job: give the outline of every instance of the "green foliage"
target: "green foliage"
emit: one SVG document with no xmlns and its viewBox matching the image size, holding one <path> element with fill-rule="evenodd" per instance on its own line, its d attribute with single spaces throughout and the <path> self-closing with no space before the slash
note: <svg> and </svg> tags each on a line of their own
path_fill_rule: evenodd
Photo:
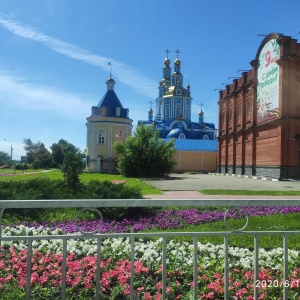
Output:
<svg viewBox="0 0 300 300">
<path fill-rule="evenodd" d="M 48 178 L 37 178 L 21 181 L 0 181 L 0 200 L 24 200 L 57 199 L 141 199 L 142 197 L 141 190 L 137 187 L 133 187 L 126 184 L 114 184 L 109 181 L 90 181 L 81 185 L 79 189 L 75 190 L 65 185 L 64 181 L 60 180 L 52 180 Z M 32 220 L 39 221 L 37 220 L 44 221 L 42 220 L 56 221 L 64 219 L 73 219 L 78 209 L 16 209 L 12 210 L 10 209 L 5 211 L 6 218 L 6 222 L 19 220 L 28 221 Z M 101 210 L 106 218 L 111 218 L 118 219 L 123 216 L 131 215 L 135 215 L 139 208 L 102 208 Z"/>
<path fill-rule="evenodd" d="M 11 163 L 11 159 L 10 155 L 2 151 L 0 151 L 0 166 L 5 165 L 7 165 Z"/>
<path fill-rule="evenodd" d="M 128 178 L 118 174 L 109 174 L 93 173 L 89 173 L 83 172 L 79 176 L 81 183 L 86 183 L 93 180 L 100 181 L 125 182 L 127 186 L 134 188 L 138 188 L 143 195 L 150 194 L 162 194 L 158 189 L 151 185 L 147 184 L 143 181 L 138 178 Z M 20 181 L 37 178 L 48 178 L 52 180 L 58 180 L 63 181 L 63 174 L 60 170 L 56 170 L 52 169 L 51 171 L 47 172 L 41 172 L 41 170 L 35 171 L 28 169 L 29 174 L 23 174 L 23 171 L 16 170 L 16 176 L 0 176 L 0 181 Z M 2 169 L 0 173 L 13 174 L 14 170 Z"/>
<path fill-rule="evenodd" d="M 55 165 L 59 166 L 60 168 L 63 164 L 66 151 L 67 152 L 71 152 L 78 153 L 82 158 L 85 157 L 83 153 L 81 153 L 80 149 L 76 148 L 74 145 L 63 139 L 61 139 L 57 142 L 59 143 L 53 143 L 50 147 L 54 161 Z"/>
<path fill-rule="evenodd" d="M 29 138 L 23 140 L 24 144 L 24 148 L 26 152 L 27 160 L 28 163 L 32 164 L 32 167 L 36 169 L 41 168 L 45 168 L 52 167 L 53 163 L 53 158 L 51 154 L 44 144 L 40 142 L 34 143 Z"/>
<path fill-rule="evenodd" d="M 15 166 L 15 170 L 20 170 L 24 171 L 25 169 L 25 164 L 23 163 L 17 163 Z M 27 164 L 27 170 L 32 168 L 33 167 L 29 164 Z"/>
<path fill-rule="evenodd" d="M 174 141 L 165 142 L 164 140 L 159 138 L 159 131 L 154 131 L 152 127 L 148 127 L 144 125 L 139 125 L 136 130 L 133 137 L 128 137 L 124 143 L 118 142 L 114 144 L 114 149 L 118 155 L 118 162 L 117 166 L 120 173 L 126 176 L 139 177 L 163 176 L 167 174 L 170 174 L 176 164 L 173 159 L 173 156 L 175 152 Z"/>
<path fill-rule="evenodd" d="M 67 186 L 73 189 L 77 189 L 80 187 L 80 183 L 79 174 L 82 173 L 83 167 L 82 157 L 81 156 L 78 152 L 76 148 L 71 149 L 67 148 L 63 148 L 64 156 L 63 164 L 61 169 L 64 175 L 64 179 Z"/>
<path fill-rule="evenodd" d="M 22 300 L 26 299 L 26 295 L 24 289 L 19 286 L 19 282 L 17 282 L 14 278 L 11 283 L 3 285 L 0 290 L 0 299 L 3 300 Z"/>
</svg>

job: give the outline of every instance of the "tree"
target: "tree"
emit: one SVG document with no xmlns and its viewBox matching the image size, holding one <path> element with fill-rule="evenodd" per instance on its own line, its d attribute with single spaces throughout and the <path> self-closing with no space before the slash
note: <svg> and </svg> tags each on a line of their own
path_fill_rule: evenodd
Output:
<svg viewBox="0 0 300 300">
<path fill-rule="evenodd" d="M 11 161 L 11 159 L 10 155 L 2 151 L 0 151 L 0 166 L 3 165 L 9 165 Z"/>
<path fill-rule="evenodd" d="M 80 150 L 74 146 L 74 145 L 63 139 L 61 139 L 57 142 L 59 143 L 53 143 L 50 147 L 54 161 L 57 165 L 61 167 L 63 164 L 65 152 L 69 152 L 68 151 L 80 153 Z M 84 155 L 82 153 L 80 154 L 83 159 Z"/>
<path fill-rule="evenodd" d="M 167 142 L 164 140 L 159 138 L 159 131 L 154 131 L 152 127 L 148 127 L 144 125 L 139 125 L 136 130 L 133 137 L 128 137 L 124 143 L 118 142 L 114 143 L 114 149 L 118 156 L 117 161 L 117 168 L 120 173 L 126 176 L 162 176 L 168 174 L 170 174 L 176 164 L 173 159 L 174 152 L 175 154 L 174 140 Z"/>
<path fill-rule="evenodd" d="M 73 189 L 78 189 L 80 186 L 79 174 L 81 174 L 83 169 L 82 153 L 75 147 L 73 148 L 65 147 L 61 148 L 63 149 L 64 158 L 61 171 L 64 173 L 64 178 L 66 185 Z"/>
<path fill-rule="evenodd" d="M 45 146 L 44 144 L 39 141 L 37 143 L 33 143 L 29 138 L 23 140 L 25 147 L 24 145 L 25 152 L 26 150 L 27 162 L 30 163 L 35 168 L 41 168 L 52 167 L 53 163 L 53 158 L 50 152 Z"/>
</svg>

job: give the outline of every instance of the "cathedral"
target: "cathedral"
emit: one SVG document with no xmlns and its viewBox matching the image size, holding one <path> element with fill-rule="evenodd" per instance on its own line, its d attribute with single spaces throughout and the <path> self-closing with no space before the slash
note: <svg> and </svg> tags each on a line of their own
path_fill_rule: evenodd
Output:
<svg viewBox="0 0 300 300">
<path fill-rule="evenodd" d="M 167 56 L 164 61 L 164 66 L 162 70 L 162 79 L 159 83 L 158 91 L 159 90 L 158 96 L 156 99 L 156 107 L 155 118 L 153 115 L 154 113 L 151 106 L 148 112 L 148 119 L 138 121 L 139 124 L 153 125 L 155 129 L 160 131 L 160 138 L 169 138 L 195 140 L 216 140 L 217 131 L 213 123 L 204 122 L 204 114 L 201 104 L 201 109 L 198 115 L 199 117 L 197 122 L 193 122 L 191 119 L 192 105 L 192 98 L 189 84 L 184 88 L 183 77 L 181 70 L 181 62 L 178 58 L 180 51 L 176 51 L 177 56 L 174 62 L 174 72 L 172 72 L 168 55 L 170 51 L 166 49 Z"/>
</svg>

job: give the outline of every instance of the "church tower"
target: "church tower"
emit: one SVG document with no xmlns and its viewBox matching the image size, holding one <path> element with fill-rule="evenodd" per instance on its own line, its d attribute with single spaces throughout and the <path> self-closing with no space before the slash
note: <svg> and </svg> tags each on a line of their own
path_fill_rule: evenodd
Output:
<svg viewBox="0 0 300 300">
<path fill-rule="evenodd" d="M 168 48 L 165 52 L 167 53 L 162 70 L 162 77 L 158 87 L 158 96 L 155 101 L 156 107 L 155 115 L 152 109 L 148 112 L 148 120 L 139 120 L 138 124 L 152 125 L 155 130 L 159 130 L 161 138 L 169 138 L 193 140 L 216 140 L 217 131 L 214 124 L 205 122 L 201 103 L 201 112 L 199 112 L 199 119 L 195 122 L 191 120 L 192 112 L 192 105 L 191 88 L 190 84 L 184 86 L 184 80 L 181 70 L 181 62 L 179 59 L 180 50 L 175 50 L 176 58 L 174 62 L 173 72 L 170 66 L 169 52 Z"/>
<path fill-rule="evenodd" d="M 114 90 L 115 82 L 110 75 L 110 77 L 106 82 L 107 90 L 103 97 L 97 106 L 93 106 L 92 109 L 91 116 L 87 117 L 87 139 L 86 154 L 87 160 L 86 167 L 87 171 L 94 172 L 104 172 L 111 173 L 116 172 L 116 154 L 113 150 L 113 145 L 116 141 L 120 141 L 124 142 L 126 138 L 132 134 L 132 121 L 129 117 L 129 109 L 123 107 L 119 99 Z"/>
</svg>

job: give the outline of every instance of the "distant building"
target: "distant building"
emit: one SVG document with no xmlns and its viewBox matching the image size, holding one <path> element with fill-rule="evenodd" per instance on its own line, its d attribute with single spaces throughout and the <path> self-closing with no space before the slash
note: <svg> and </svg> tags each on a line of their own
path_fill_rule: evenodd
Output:
<svg viewBox="0 0 300 300">
<path fill-rule="evenodd" d="M 151 104 L 148 113 L 148 120 L 138 120 L 138 124 L 144 124 L 152 127 L 160 132 L 160 137 L 168 139 L 175 138 L 175 145 L 177 150 L 176 157 L 177 165 L 176 170 L 181 171 L 215 171 L 218 147 L 218 143 L 216 138 L 217 134 L 217 130 L 213 123 L 204 122 L 204 113 L 201 108 L 197 122 L 191 121 L 192 103 L 192 98 L 189 84 L 184 88 L 183 77 L 181 73 L 181 62 L 178 58 L 179 50 L 176 51 L 177 57 L 174 63 L 174 72 L 172 73 L 168 56 L 169 50 L 166 50 L 167 56 L 164 62 L 164 66 L 162 70 L 162 79 L 159 83 L 159 92 L 156 101 L 156 109 L 155 116 Z"/>
<path fill-rule="evenodd" d="M 294 38 L 275 33 L 271 33 L 265 37 L 257 51 L 255 58 L 251 63 L 251 70 L 243 72 L 239 79 L 235 79 L 231 85 L 227 85 L 225 90 L 221 91 L 219 97 L 219 140 L 218 171 L 222 173 L 240 174 L 262 176 L 269 176 L 275 178 L 300 178 L 300 52 L 300 45 Z"/>
<path fill-rule="evenodd" d="M 91 115 L 87 119 L 87 135 L 86 158 L 87 156 L 86 167 L 87 171 L 94 172 L 105 172 L 107 173 L 116 172 L 116 154 L 113 150 L 113 144 L 117 141 L 125 141 L 126 138 L 132 134 L 132 121 L 129 117 L 129 109 L 123 107 L 119 99 L 114 90 L 115 81 L 111 77 L 106 81 L 107 87 L 107 91 L 98 105 L 92 107 Z"/>
</svg>

